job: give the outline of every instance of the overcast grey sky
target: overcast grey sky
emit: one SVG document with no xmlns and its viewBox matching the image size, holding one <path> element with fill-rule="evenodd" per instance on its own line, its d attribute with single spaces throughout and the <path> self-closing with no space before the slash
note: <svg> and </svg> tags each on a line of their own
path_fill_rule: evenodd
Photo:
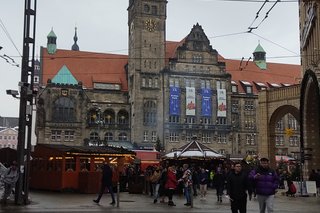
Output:
<svg viewBox="0 0 320 213">
<path fill-rule="evenodd" d="M 166 38 L 170 41 L 180 41 L 189 33 L 193 25 L 198 23 L 202 26 L 212 45 L 224 58 L 233 59 L 250 58 L 259 41 L 267 53 L 267 62 L 300 64 L 299 51 L 299 38 L 298 1 L 282 0 L 272 8 L 274 1 L 270 0 L 261 10 L 256 21 L 252 24 L 259 10 L 263 4 L 263 1 L 255 0 L 251 2 L 247 0 L 240 1 L 224 0 L 168 0 L 167 9 L 167 25 Z M 102 52 L 122 54 L 127 54 L 128 48 L 128 42 L 127 9 L 129 0 L 38 0 L 37 11 L 36 40 L 36 52 L 39 56 L 40 46 L 46 46 L 47 38 L 46 38 L 52 27 L 57 36 L 57 45 L 59 49 L 70 49 L 73 43 L 74 27 L 78 27 L 78 43 L 80 50 L 92 52 Z M 0 56 L 7 55 L 13 58 L 17 63 L 21 64 L 23 32 L 24 0 L 0 0 L 0 44 L 3 48 L 0 52 Z M 0 57 L 0 116 L 19 116 L 19 100 L 6 95 L 6 89 L 18 89 L 21 69 L 8 63 Z M 249 26 L 255 27 L 260 26 L 252 33 L 245 33 Z M 269 16 L 259 25 L 270 8 Z"/>
</svg>

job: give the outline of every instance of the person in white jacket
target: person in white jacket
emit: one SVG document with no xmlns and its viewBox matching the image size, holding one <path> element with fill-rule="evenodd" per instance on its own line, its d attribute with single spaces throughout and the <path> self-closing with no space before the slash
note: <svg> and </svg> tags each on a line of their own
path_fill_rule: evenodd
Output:
<svg viewBox="0 0 320 213">
<path fill-rule="evenodd" d="M 6 204 L 7 200 L 11 193 L 11 192 L 15 186 L 16 183 L 19 177 L 19 173 L 16 161 L 13 161 L 11 166 L 8 168 L 7 168 L 2 164 L 0 162 L 0 170 L 3 176 L 2 182 L 3 180 L 4 184 L 4 191 L 2 196 L 2 200 L 1 200 L 3 204 Z"/>
</svg>

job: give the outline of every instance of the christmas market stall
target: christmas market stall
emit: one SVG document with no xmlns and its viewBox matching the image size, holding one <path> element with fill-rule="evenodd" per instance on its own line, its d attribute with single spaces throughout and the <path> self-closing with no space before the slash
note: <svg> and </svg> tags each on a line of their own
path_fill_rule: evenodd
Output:
<svg viewBox="0 0 320 213">
<path fill-rule="evenodd" d="M 119 175 L 124 169 L 124 165 L 131 163 L 135 157 L 135 153 L 126 149 L 107 146 L 74 146 L 43 144 L 37 144 L 32 154 L 32 158 L 30 170 L 30 188 L 59 191 L 70 190 L 86 193 L 98 193 L 101 176 L 101 169 L 100 167 L 103 163 L 105 161 L 109 162 L 114 170 L 115 181 L 119 181 Z"/>
<path fill-rule="evenodd" d="M 178 164 L 186 163 L 191 164 L 209 164 L 213 163 L 215 164 L 221 162 L 225 159 L 225 156 L 210 148 L 201 143 L 200 143 L 195 140 L 189 143 L 184 145 L 179 148 L 168 153 L 163 157 L 163 160 L 169 161 L 169 164 L 175 163 Z"/>
</svg>

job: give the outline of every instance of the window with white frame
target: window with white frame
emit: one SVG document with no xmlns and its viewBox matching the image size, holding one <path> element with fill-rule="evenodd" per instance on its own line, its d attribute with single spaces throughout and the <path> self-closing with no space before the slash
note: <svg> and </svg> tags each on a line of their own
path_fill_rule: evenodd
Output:
<svg viewBox="0 0 320 213">
<path fill-rule="evenodd" d="M 221 133 L 217 135 L 217 143 L 221 143 L 226 144 L 227 143 L 226 134 L 223 134 Z"/>
<path fill-rule="evenodd" d="M 289 128 L 294 130 L 298 130 L 298 126 L 297 121 L 294 116 L 293 117 L 290 113 L 288 116 L 288 126 Z"/>
<path fill-rule="evenodd" d="M 175 132 L 170 132 L 169 139 L 170 142 L 179 142 L 179 133 Z"/>
<path fill-rule="evenodd" d="M 127 141 L 127 134 L 125 133 L 120 133 L 118 136 L 119 141 Z"/>
<path fill-rule="evenodd" d="M 61 135 L 62 131 L 60 130 L 52 130 L 51 133 L 51 141 L 61 141 Z"/>
<path fill-rule="evenodd" d="M 113 141 L 113 133 L 109 132 L 106 132 L 105 135 L 105 139 L 104 137 L 105 141 Z"/>
<path fill-rule="evenodd" d="M 211 136 L 210 132 L 205 132 L 203 133 L 202 134 L 202 142 L 205 143 L 211 143 Z"/>
<path fill-rule="evenodd" d="M 148 141 L 148 131 L 144 131 L 143 141 L 146 142 Z"/>
<path fill-rule="evenodd" d="M 142 87 L 146 87 L 146 80 L 143 76 L 142 81 Z"/>
<path fill-rule="evenodd" d="M 68 131 L 68 130 L 64 132 L 64 141 L 74 141 L 74 133 L 76 132 L 72 131 Z"/>
<path fill-rule="evenodd" d="M 158 82 L 160 80 L 157 78 L 155 78 L 154 81 L 154 87 L 157 88 L 159 87 L 158 83 L 159 84 Z"/>
<path fill-rule="evenodd" d="M 280 131 L 284 130 L 284 123 L 283 119 L 280 119 L 276 124 L 276 130 Z"/>
<path fill-rule="evenodd" d="M 224 117 L 217 117 L 216 124 L 219 125 L 226 125 L 227 123 L 227 119 Z"/>
<path fill-rule="evenodd" d="M 152 131 L 152 142 L 156 142 L 157 138 L 157 132 L 156 131 Z"/>
</svg>

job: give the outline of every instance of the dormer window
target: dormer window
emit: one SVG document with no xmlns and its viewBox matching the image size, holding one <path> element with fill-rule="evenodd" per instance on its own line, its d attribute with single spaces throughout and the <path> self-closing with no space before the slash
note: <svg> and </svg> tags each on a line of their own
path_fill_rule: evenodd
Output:
<svg viewBox="0 0 320 213">
<path fill-rule="evenodd" d="M 241 81 L 241 82 L 243 85 L 244 89 L 247 94 L 252 94 L 253 93 L 252 84 L 250 82 L 246 81 Z"/>
<path fill-rule="evenodd" d="M 238 93 L 238 86 L 235 81 L 231 81 L 232 87 L 232 93 Z"/>
<path fill-rule="evenodd" d="M 266 90 L 267 89 L 267 85 L 265 83 L 259 82 L 255 82 L 256 86 L 259 91 L 262 90 Z"/>
</svg>

